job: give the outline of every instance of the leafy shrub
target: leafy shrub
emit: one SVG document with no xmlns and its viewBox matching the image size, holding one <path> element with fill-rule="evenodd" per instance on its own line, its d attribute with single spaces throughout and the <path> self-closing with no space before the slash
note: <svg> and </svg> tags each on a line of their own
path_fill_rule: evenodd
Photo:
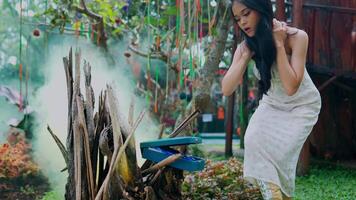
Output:
<svg viewBox="0 0 356 200">
<path fill-rule="evenodd" d="M 37 174 L 39 170 L 38 165 L 34 163 L 29 155 L 30 149 L 30 145 L 26 141 L 22 134 L 17 135 L 15 140 L 12 140 L 0 145 L 0 178 L 17 178 L 21 176 L 33 175 Z M 8 138 L 13 137 L 11 134 Z"/>
<path fill-rule="evenodd" d="M 219 199 L 240 200 L 245 199 L 254 200 L 258 200 L 263 199 L 261 195 L 258 188 L 254 187 L 243 179 L 243 169 L 242 163 L 235 158 L 232 158 L 227 161 L 216 162 L 214 163 L 209 160 L 206 163 L 206 167 L 202 172 L 198 172 L 193 174 L 187 174 L 184 181 L 182 185 L 182 191 L 184 199 L 192 200 L 197 199 Z"/>
</svg>

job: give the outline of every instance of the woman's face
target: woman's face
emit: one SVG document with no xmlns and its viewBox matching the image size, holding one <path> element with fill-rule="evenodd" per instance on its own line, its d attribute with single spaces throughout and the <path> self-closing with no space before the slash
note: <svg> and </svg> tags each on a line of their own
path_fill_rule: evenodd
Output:
<svg viewBox="0 0 356 200">
<path fill-rule="evenodd" d="M 235 1 L 232 6 L 233 15 L 239 26 L 249 37 L 253 37 L 255 35 L 258 23 L 259 23 L 260 17 L 259 13 L 258 12 L 247 7 L 243 4 Z"/>
</svg>

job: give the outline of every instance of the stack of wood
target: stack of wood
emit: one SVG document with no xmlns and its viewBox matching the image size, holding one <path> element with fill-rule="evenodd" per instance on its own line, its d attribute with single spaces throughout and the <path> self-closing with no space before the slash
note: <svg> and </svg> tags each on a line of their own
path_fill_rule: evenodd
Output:
<svg viewBox="0 0 356 200">
<path fill-rule="evenodd" d="M 139 168 L 136 157 L 136 150 L 134 133 L 145 113 L 143 110 L 134 122 L 134 104 L 131 103 L 127 120 L 119 110 L 118 101 L 114 91 L 111 86 L 107 86 L 106 90 L 99 96 L 98 110 L 94 115 L 94 94 L 91 85 L 91 67 L 89 63 L 84 60 L 85 91 L 85 95 L 81 93 L 80 86 L 81 72 L 81 55 L 80 50 L 76 50 L 75 55 L 75 67 L 73 73 L 73 67 L 72 48 L 68 57 L 63 58 L 66 77 L 68 97 L 68 133 L 65 147 L 48 126 L 49 131 L 57 143 L 65 159 L 67 165 L 68 175 L 65 198 L 69 200 L 90 199 L 94 200 L 109 199 L 143 199 L 147 200 L 164 199 L 181 199 L 181 186 L 183 179 L 183 171 L 169 167 L 168 165 L 181 157 L 182 153 L 171 156 L 157 164 L 147 161 Z M 184 147 L 181 151 L 185 151 Z"/>
</svg>

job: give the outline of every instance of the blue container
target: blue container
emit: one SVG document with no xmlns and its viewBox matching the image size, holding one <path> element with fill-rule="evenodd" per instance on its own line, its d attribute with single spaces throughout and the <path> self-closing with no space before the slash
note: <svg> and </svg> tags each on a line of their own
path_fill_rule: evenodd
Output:
<svg viewBox="0 0 356 200">
<path fill-rule="evenodd" d="M 158 140 L 143 142 L 140 144 L 142 156 L 144 158 L 154 162 L 159 162 L 165 159 L 174 154 L 180 153 L 176 150 L 169 147 L 172 146 L 176 146 L 193 144 L 197 144 L 202 142 L 201 138 L 197 137 L 179 137 L 177 138 L 167 138 Z M 199 171 L 203 169 L 206 161 L 198 157 L 188 155 L 184 155 L 179 159 L 169 165 L 178 169 L 190 171 Z"/>
<path fill-rule="evenodd" d="M 149 141 L 140 143 L 140 148 L 156 147 L 171 146 L 176 146 L 193 144 L 197 144 L 202 143 L 202 139 L 199 137 L 179 137 L 175 138 L 165 138 L 157 140 Z"/>
</svg>

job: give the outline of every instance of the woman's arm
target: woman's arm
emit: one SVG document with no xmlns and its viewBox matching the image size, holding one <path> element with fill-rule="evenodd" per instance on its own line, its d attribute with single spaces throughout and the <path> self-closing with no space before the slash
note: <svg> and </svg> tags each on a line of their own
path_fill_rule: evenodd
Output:
<svg viewBox="0 0 356 200">
<path fill-rule="evenodd" d="M 274 30 L 275 41 L 277 52 L 277 59 L 276 57 L 277 66 L 282 84 L 288 96 L 295 94 L 299 87 L 304 76 L 304 69 L 306 61 L 306 57 L 308 45 L 308 36 L 303 30 L 299 30 L 296 35 L 293 35 L 293 38 L 290 38 L 290 44 L 292 51 L 291 61 L 289 63 L 285 48 L 286 36 L 286 27 L 285 27 L 277 22 L 277 24 Z"/>
<path fill-rule="evenodd" d="M 225 75 L 222 81 L 222 91 L 224 96 L 230 96 L 237 87 L 241 82 L 244 72 L 246 71 L 247 65 L 253 55 L 246 45 L 246 43 L 242 42 L 237 48 L 234 54 L 233 60 L 231 65 L 229 69 Z"/>
</svg>

